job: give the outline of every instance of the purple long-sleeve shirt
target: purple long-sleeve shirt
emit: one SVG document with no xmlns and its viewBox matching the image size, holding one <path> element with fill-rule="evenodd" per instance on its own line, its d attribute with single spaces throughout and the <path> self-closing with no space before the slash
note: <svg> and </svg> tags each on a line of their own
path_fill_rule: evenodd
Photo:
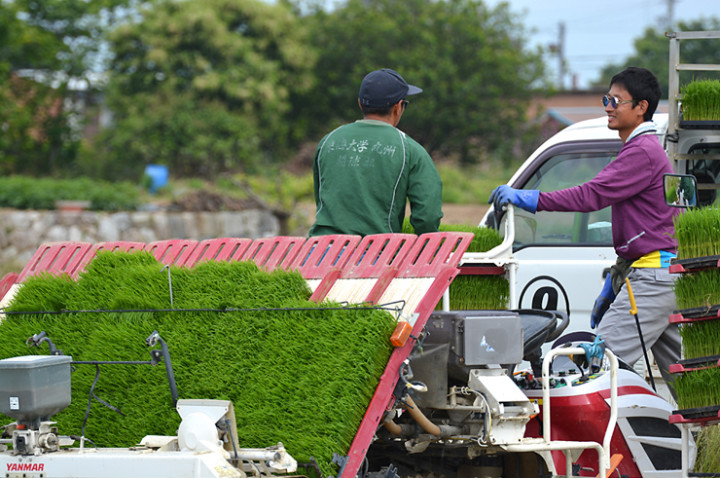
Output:
<svg viewBox="0 0 720 478">
<path fill-rule="evenodd" d="M 674 171 L 657 137 L 653 134 L 642 134 L 631 139 L 624 144 L 617 157 L 612 161 L 592 180 L 583 184 L 567 189 L 539 194 L 537 211 L 563 211 L 592 212 L 612 205 L 612 231 L 614 248 L 618 256 L 632 260 L 657 250 L 676 251 L 677 242 L 674 236 L 673 218 L 679 210 L 666 205 L 663 189 L 663 175 Z"/>
</svg>

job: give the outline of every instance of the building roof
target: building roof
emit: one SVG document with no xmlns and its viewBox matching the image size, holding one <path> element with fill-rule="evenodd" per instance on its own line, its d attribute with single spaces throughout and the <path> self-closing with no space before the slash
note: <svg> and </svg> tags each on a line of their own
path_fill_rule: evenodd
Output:
<svg viewBox="0 0 720 478">
<path fill-rule="evenodd" d="M 604 108 L 601 101 L 602 97 L 605 93 L 604 89 L 599 90 L 590 90 L 561 92 L 549 97 L 539 97 L 534 99 L 528 111 L 528 117 L 543 123 L 547 121 L 553 121 L 565 126 L 588 119 L 605 116 Z M 658 113 L 668 113 L 668 100 L 661 100 L 657 110 Z"/>
</svg>

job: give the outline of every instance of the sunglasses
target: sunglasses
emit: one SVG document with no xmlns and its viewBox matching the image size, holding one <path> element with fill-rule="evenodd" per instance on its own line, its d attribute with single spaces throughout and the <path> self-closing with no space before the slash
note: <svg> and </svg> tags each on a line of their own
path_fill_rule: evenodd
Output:
<svg viewBox="0 0 720 478">
<path fill-rule="evenodd" d="M 622 101 L 617 98 L 618 97 L 605 95 L 602 99 L 603 106 L 607 107 L 609 103 L 613 109 L 617 108 L 618 106 L 622 104 L 634 102 L 634 100 L 626 100 Z"/>
<path fill-rule="evenodd" d="M 409 102 L 406 100 L 402 100 L 401 103 L 403 110 L 407 107 Z"/>
</svg>

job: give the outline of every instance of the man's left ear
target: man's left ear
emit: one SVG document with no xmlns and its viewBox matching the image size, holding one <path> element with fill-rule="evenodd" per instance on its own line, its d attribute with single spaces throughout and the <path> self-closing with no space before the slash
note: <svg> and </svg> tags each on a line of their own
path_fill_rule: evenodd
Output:
<svg viewBox="0 0 720 478">
<path fill-rule="evenodd" d="M 648 101 L 646 100 L 642 100 L 638 102 L 638 106 L 640 106 L 643 113 L 646 111 L 647 111 L 648 105 Z"/>
</svg>

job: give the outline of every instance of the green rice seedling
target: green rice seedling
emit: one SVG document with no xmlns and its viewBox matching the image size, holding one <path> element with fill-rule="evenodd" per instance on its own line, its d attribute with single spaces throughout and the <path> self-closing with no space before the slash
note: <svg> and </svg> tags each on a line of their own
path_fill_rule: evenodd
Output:
<svg viewBox="0 0 720 478">
<path fill-rule="evenodd" d="M 720 404 L 720 368 L 715 367 L 682 373 L 675 379 L 675 388 L 677 395 L 677 402 L 680 409 L 684 409 L 704 407 Z"/>
<path fill-rule="evenodd" d="M 502 310 L 507 309 L 509 298 L 509 281 L 503 276 L 494 276 L 490 275 L 486 276 L 459 275 L 454 280 L 450 287 L 450 305 L 453 310 Z M 439 304 L 437 309 L 439 310 L 442 304 Z"/>
<path fill-rule="evenodd" d="M 61 351 L 77 360 L 149 360 L 145 339 L 156 329 L 169 346 L 180 398 L 226 399 L 233 402 L 237 420 L 239 441 L 242 447 L 265 447 L 281 441 L 300 463 L 316 459 L 324 475 L 337 475 L 338 469 L 332 462 L 333 454 L 346 455 L 392 351 L 389 339 L 397 321 L 388 311 L 371 308 L 343 308 L 337 304 L 308 302 L 311 291 L 299 273 L 283 271 L 264 272 L 251 262 L 204 262 L 191 269 L 171 267 L 173 301 L 171 305 L 167 271 L 147 253 L 100 253 L 76 282 L 63 277 L 41 276 L 24 284 L 8 311 L 34 314 L 9 314 L 0 325 L 0 357 L 47 353 L 46 349 L 26 349 L 25 339 L 44 330 Z M 127 446 L 138 443 L 145 434 L 175 435 L 179 424 L 163 367 L 103 365 L 94 394 L 121 410 L 124 416 L 94 401 L 84 433 L 99 446 Z M 95 370 L 92 366 L 77 365 L 72 375 L 72 401 L 69 407 L 53 417 L 62 433 L 80 435 Z"/>
<path fill-rule="evenodd" d="M 678 259 L 685 259 L 716 255 L 720 255 L 720 210 L 716 207 L 690 209 L 674 218 L 675 236 L 679 244 L 678 251 Z"/>
<path fill-rule="evenodd" d="M 26 287 L 20 288 L 16 294 L 17 311 L 31 310 L 60 311 L 64 306 L 69 295 L 73 289 L 75 284 L 73 280 L 67 275 L 52 278 L 48 273 L 43 272 L 37 275 L 29 277 L 25 280 Z"/>
<path fill-rule="evenodd" d="M 720 120 L 720 81 L 716 80 L 704 79 L 706 80 L 696 80 L 684 86 L 681 91 L 682 97 L 682 109 L 683 119 L 689 121 L 716 121 Z"/>
<path fill-rule="evenodd" d="M 694 467 L 694 473 L 718 473 L 720 470 L 720 425 L 711 425 L 702 428 L 698 434 L 696 439 L 697 455 Z"/>
<path fill-rule="evenodd" d="M 458 275 L 450 287 L 450 305 L 453 310 L 498 310 L 507 309 L 509 298 L 509 283 L 504 275 Z M 491 228 L 463 225 L 452 225 L 441 226 L 442 231 L 472 232 L 475 236 L 468 247 L 467 252 L 487 252 L 501 243 L 502 239 L 497 231 Z M 438 304 L 438 309 L 443 305 Z"/>
<path fill-rule="evenodd" d="M 701 307 L 705 307 L 709 309 L 712 305 L 720 304 L 720 269 L 708 269 L 692 273 L 685 273 L 676 278 L 674 282 L 674 287 L 678 308 L 683 309 Z"/>
<path fill-rule="evenodd" d="M 471 232 L 475 235 L 465 252 L 486 252 L 490 250 L 494 247 L 502 243 L 502 238 L 496 230 L 490 228 L 468 225 L 453 225 L 441 224 L 439 228 L 440 232 Z M 403 222 L 402 233 L 411 234 L 415 234 L 414 229 L 407 218 Z"/>
<path fill-rule="evenodd" d="M 474 234 L 474 237 L 467 249 L 467 252 L 486 252 L 502 243 L 502 239 L 497 231 L 490 228 L 467 225 L 440 225 L 440 231 L 466 232 L 470 232 Z"/>
<path fill-rule="evenodd" d="M 690 359 L 720 355 L 720 323 L 716 320 L 705 320 L 689 323 L 685 323 L 681 325 L 679 330 L 682 339 L 683 355 L 684 359 Z"/>
</svg>

